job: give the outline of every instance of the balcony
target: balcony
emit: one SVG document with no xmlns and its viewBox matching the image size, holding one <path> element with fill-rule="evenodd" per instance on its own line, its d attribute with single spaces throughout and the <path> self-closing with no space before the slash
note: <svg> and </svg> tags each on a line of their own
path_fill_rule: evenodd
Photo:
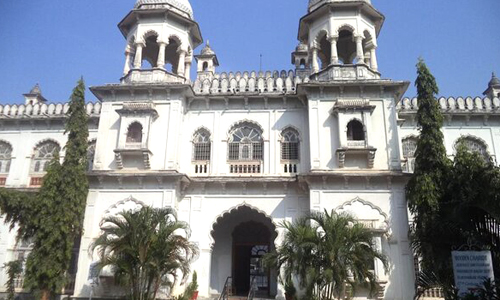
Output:
<svg viewBox="0 0 500 300">
<path fill-rule="evenodd" d="M 43 176 L 39 177 L 31 177 L 30 180 L 30 186 L 33 187 L 38 187 L 42 186 L 43 182 Z"/>
<path fill-rule="evenodd" d="M 299 173 L 299 168 L 298 170 L 299 163 L 297 162 L 282 162 L 281 166 L 281 170 L 286 174 L 295 174 Z"/>
<path fill-rule="evenodd" d="M 183 84 L 186 82 L 185 78 L 175 74 L 169 72 L 163 69 L 159 68 L 155 68 L 153 69 L 133 69 L 125 76 L 121 79 L 121 83 L 125 84 L 138 83 L 176 83 Z"/>
<path fill-rule="evenodd" d="M 262 162 L 258 161 L 260 162 L 239 162 L 231 163 L 229 166 L 229 173 L 234 174 L 260 174 L 262 170 Z"/>
<path fill-rule="evenodd" d="M 193 162 L 192 167 L 193 165 L 194 174 L 197 175 L 208 175 L 210 172 L 210 162 L 206 162 L 196 161 L 198 162 Z"/>
<path fill-rule="evenodd" d="M 338 159 L 338 163 L 340 168 L 345 168 L 346 156 L 350 154 L 359 155 L 365 155 L 367 160 L 367 167 L 371 169 L 374 167 L 375 156 L 377 149 L 373 147 L 366 145 L 364 141 L 349 141 L 347 147 L 338 148 L 336 151 Z M 355 146 L 349 146 L 349 142 L 356 142 Z M 361 147 L 361 142 L 364 144 Z"/>
</svg>

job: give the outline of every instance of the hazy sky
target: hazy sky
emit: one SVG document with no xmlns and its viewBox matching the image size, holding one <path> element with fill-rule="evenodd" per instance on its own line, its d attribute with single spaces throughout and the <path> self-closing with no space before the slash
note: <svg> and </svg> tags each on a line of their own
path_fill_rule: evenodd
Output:
<svg viewBox="0 0 500 300">
<path fill-rule="evenodd" d="M 79 77 L 83 75 L 88 86 L 118 82 L 123 69 L 125 41 L 116 26 L 134 5 L 135 0 L 0 0 L 0 103 L 23 103 L 22 94 L 28 92 L 35 83 L 40 83 L 44 96 L 52 102 L 66 101 Z M 486 89 L 492 71 L 500 72 L 500 0 L 372 0 L 374 6 L 387 17 L 378 40 L 378 59 L 383 78 L 415 81 L 415 65 L 420 55 L 425 59 L 438 81 L 442 96 L 479 96 Z M 220 64 L 218 71 L 232 71 L 259 70 L 259 55 L 263 54 L 263 70 L 292 69 L 290 54 L 297 44 L 298 19 L 306 13 L 308 0 L 191 0 L 196 20 L 199 24 L 205 41 L 209 39 L 212 47 L 217 53 Z M 406 96 L 412 96 L 416 93 L 412 84 Z M 96 98 L 88 91 L 86 99 L 91 101 Z M 194 53 L 200 53 L 200 46 Z"/>
</svg>

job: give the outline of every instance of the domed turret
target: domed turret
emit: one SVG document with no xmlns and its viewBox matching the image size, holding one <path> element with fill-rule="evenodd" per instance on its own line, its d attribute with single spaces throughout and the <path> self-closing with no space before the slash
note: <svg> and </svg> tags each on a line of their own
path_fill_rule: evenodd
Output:
<svg viewBox="0 0 500 300">
<path fill-rule="evenodd" d="M 127 41 L 125 52 L 125 62 L 122 83 L 152 82 L 165 83 L 185 83 L 190 81 L 189 77 L 193 56 L 193 50 L 203 42 L 199 26 L 193 19 L 193 10 L 188 0 L 137 0 L 133 10 L 120 22 L 119 27 Z"/>
<path fill-rule="evenodd" d="M 191 19 L 193 19 L 193 11 L 190 2 L 187 0 L 137 0 L 135 7 L 137 9 L 150 9 L 165 8 L 169 8 L 174 11 Z"/>
<path fill-rule="evenodd" d="M 314 10 L 320 6 L 326 3 L 337 2 L 365 2 L 371 4 L 371 0 L 309 0 L 308 11 L 310 12 Z"/>
<path fill-rule="evenodd" d="M 492 75 L 491 79 L 488 84 L 488 88 L 487 89 L 483 94 L 491 99 L 496 98 L 500 98 L 500 79 L 497 77 L 496 77 L 495 73 L 492 73 Z"/>
</svg>

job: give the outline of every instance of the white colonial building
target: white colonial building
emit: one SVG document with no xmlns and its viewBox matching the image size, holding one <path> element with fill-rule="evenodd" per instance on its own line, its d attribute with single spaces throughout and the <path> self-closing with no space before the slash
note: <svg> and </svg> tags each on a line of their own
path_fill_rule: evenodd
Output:
<svg viewBox="0 0 500 300">
<path fill-rule="evenodd" d="M 115 298 L 124 294 L 113 283 L 111 273 L 101 272 L 98 286 L 92 288 L 89 279 L 89 266 L 98 258 L 89 256 L 88 247 L 100 231 L 101 220 L 106 216 L 143 206 L 172 207 L 192 228 L 192 240 L 199 244 L 200 256 L 193 266 L 198 275 L 200 297 L 207 298 L 221 293 L 229 276 L 236 294 L 248 294 L 251 277 L 255 277 L 260 297 L 283 298 L 283 287 L 278 283 L 275 271 L 268 272 L 260 266 L 260 257 L 280 244 L 284 231 L 277 225 L 283 221 L 290 221 L 311 211 L 332 210 L 350 212 L 376 233 L 378 247 L 390 258 L 390 269 L 386 273 L 379 262 L 374 262 L 374 271 L 383 287 L 378 299 L 412 299 L 414 292 L 414 261 L 408 238 L 409 220 L 405 195 L 405 184 L 412 169 L 417 131 L 415 117 L 417 106 L 416 99 L 402 98 L 410 82 L 382 79 L 377 62 L 377 38 L 385 18 L 368 0 L 310 0 L 307 13 L 300 21 L 298 46 L 292 54 L 294 69 L 289 71 L 217 73 L 219 59 L 207 43 L 201 51 L 195 51 L 204 41 L 188 0 L 138 0 L 134 8 L 118 25 L 125 38 L 125 67 L 119 83 L 90 87 L 99 102 L 87 105 L 90 131 L 89 150 L 89 179 L 91 184 L 86 209 L 84 235 L 75 249 L 75 259 L 70 275 L 74 278 L 64 292 L 76 298 L 89 298 L 92 289 L 95 298 Z M 40 187 L 47 163 L 57 151 L 64 160 L 65 137 L 63 126 L 69 104 L 48 104 L 37 85 L 26 97 L 25 105 L 0 105 L 0 185 L 13 189 L 34 190 Z M 453 156 L 457 139 L 464 136 L 472 149 L 495 159 L 500 148 L 500 82 L 494 75 L 483 98 L 441 98 L 439 102 L 446 117 L 444 132 L 449 155 Z M 14 234 L 4 225 L 0 230 L 0 264 L 24 257 L 29 250 L 29 242 L 16 243 Z M 189 76 L 193 63 L 198 71 L 196 79 Z M 0 273 L 0 285 L 6 281 L 6 274 Z M 359 298 L 367 298 L 367 293 L 360 291 Z"/>
</svg>

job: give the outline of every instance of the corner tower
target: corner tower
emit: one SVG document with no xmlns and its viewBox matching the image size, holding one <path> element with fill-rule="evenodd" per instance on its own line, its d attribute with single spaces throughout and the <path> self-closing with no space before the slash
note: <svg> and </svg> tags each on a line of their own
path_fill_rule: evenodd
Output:
<svg viewBox="0 0 500 300">
<path fill-rule="evenodd" d="M 368 79 L 380 78 L 376 56 L 377 38 L 383 24 L 385 17 L 373 7 L 370 0 L 309 0 L 308 14 L 300 20 L 298 39 L 303 43 L 309 46 L 311 61 L 311 72 L 314 74 L 336 65 L 358 65 L 357 69 Z"/>
<path fill-rule="evenodd" d="M 202 43 L 202 36 L 198 25 L 194 20 L 192 8 L 188 0 L 137 0 L 134 8 L 118 25 L 127 42 L 125 50 L 125 64 L 122 79 L 122 83 L 152 82 L 159 83 L 188 83 L 194 49 Z"/>
</svg>

